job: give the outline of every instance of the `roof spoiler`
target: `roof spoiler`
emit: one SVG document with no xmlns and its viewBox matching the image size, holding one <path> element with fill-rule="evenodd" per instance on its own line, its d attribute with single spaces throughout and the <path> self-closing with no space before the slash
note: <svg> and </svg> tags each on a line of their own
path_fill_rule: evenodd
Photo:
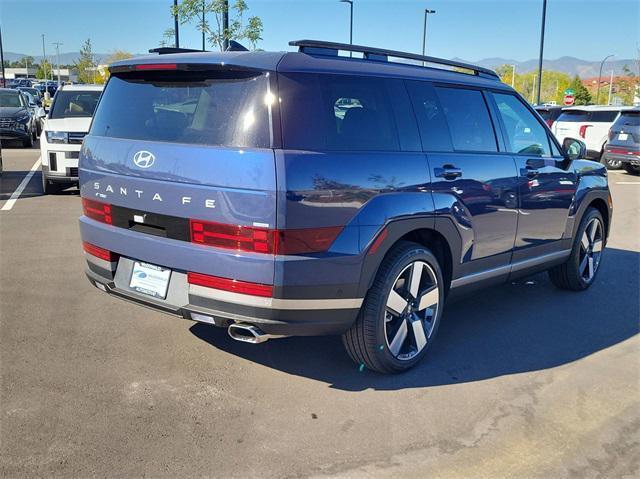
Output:
<svg viewBox="0 0 640 479">
<path fill-rule="evenodd" d="M 190 49 L 185 48 L 165 47 L 158 47 L 160 48 L 149 49 L 148 52 L 151 53 L 156 53 L 160 55 L 168 54 L 183 53 L 189 53 L 202 52 L 202 50 Z"/>
<path fill-rule="evenodd" d="M 495 71 L 479 66 L 462 62 L 434 57 L 404 52 L 357 45 L 311 40 L 298 40 L 289 42 L 289 46 L 298 46 L 300 52 L 306 53 L 312 55 L 337 56 L 339 51 L 358 52 L 362 53 L 364 60 L 388 62 L 389 57 L 414 60 L 432 64 L 442 65 L 471 71 L 474 75 L 495 80 L 501 80 Z"/>
</svg>

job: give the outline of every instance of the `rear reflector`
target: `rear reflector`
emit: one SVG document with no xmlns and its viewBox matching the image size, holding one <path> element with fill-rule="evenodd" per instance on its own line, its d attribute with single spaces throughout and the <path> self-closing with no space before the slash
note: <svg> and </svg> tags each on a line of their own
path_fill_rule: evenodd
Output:
<svg viewBox="0 0 640 479">
<path fill-rule="evenodd" d="M 103 248 L 99 247 L 87 242 L 83 242 L 83 247 L 84 251 L 91 255 L 103 260 L 113 262 L 117 260 L 118 256 L 117 254 Z"/>
<path fill-rule="evenodd" d="M 234 250 L 280 255 L 309 253 L 326 251 L 341 232 L 343 227 L 332 227 L 280 230 L 274 230 L 265 228 L 224 224 L 190 219 L 191 242 Z"/>
<path fill-rule="evenodd" d="M 85 198 L 82 198 L 82 204 L 84 215 L 92 219 L 108 224 L 112 224 L 111 205 L 109 204 L 96 201 Z"/>
<path fill-rule="evenodd" d="M 271 285 L 247 282 L 207 275 L 199 273 L 188 272 L 187 277 L 188 283 L 215 289 L 256 296 L 267 297 L 271 297 L 273 292 L 273 286 Z"/>
<path fill-rule="evenodd" d="M 170 64 L 166 63 L 168 64 L 143 64 L 135 65 L 135 70 L 176 70 L 177 68 L 177 64 Z"/>
</svg>

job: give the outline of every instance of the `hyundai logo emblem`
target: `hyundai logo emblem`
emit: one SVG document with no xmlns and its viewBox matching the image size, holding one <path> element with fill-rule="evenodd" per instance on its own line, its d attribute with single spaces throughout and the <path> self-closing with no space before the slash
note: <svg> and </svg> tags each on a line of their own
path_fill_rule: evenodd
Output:
<svg viewBox="0 0 640 479">
<path fill-rule="evenodd" d="M 149 168 L 154 164 L 155 160 L 155 155 L 150 152 L 145 150 L 141 150 L 136 153 L 133 157 L 133 163 L 140 168 Z"/>
</svg>

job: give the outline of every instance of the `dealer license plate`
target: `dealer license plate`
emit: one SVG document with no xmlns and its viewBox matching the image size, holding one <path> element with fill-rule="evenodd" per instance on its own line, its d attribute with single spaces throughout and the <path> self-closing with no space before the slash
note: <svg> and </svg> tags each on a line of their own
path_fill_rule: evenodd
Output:
<svg viewBox="0 0 640 479">
<path fill-rule="evenodd" d="M 161 299 L 165 299 L 171 274 L 171 270 L 166 268 L 147 263 L 139 262 L 134 262 L 132 274 L 129 287 L 138 292 Z"/>
</svg>

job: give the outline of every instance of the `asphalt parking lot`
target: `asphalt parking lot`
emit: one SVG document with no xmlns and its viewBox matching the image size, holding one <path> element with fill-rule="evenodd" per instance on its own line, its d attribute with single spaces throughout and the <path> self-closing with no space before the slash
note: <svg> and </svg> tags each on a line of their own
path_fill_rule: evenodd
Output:
<svg viewBox="0 0 640 479">
<path fill-rule="evenodd" d="M 407 374 L 389 377 L 360 371 L 349 360 L 338 338 L 288 338 L 255 346 L 232 341 L 224 330 L 182 320 L 108 297 L 91 287 L 85 277 L 77 220 L 82 211 L 76 189 L 57 196 L 42 196 L 39 171 L 35 173 L 15 203 L 9 199 L 37 160 L 40 150 L 4 147 L 4 173 L 0 180 L 0 477 L 65 477 L 342 476 L 520 478 L 547 477 L 638 477 L 640 473 L 640 178 L 616 172 L 609 175 L 615 206 L 613 229 L 597 282 L 586 294 L 556 291 L 544 274 L 492 289 L 447 306 L 438 339 L 427 360 Z"/>
</svg>

